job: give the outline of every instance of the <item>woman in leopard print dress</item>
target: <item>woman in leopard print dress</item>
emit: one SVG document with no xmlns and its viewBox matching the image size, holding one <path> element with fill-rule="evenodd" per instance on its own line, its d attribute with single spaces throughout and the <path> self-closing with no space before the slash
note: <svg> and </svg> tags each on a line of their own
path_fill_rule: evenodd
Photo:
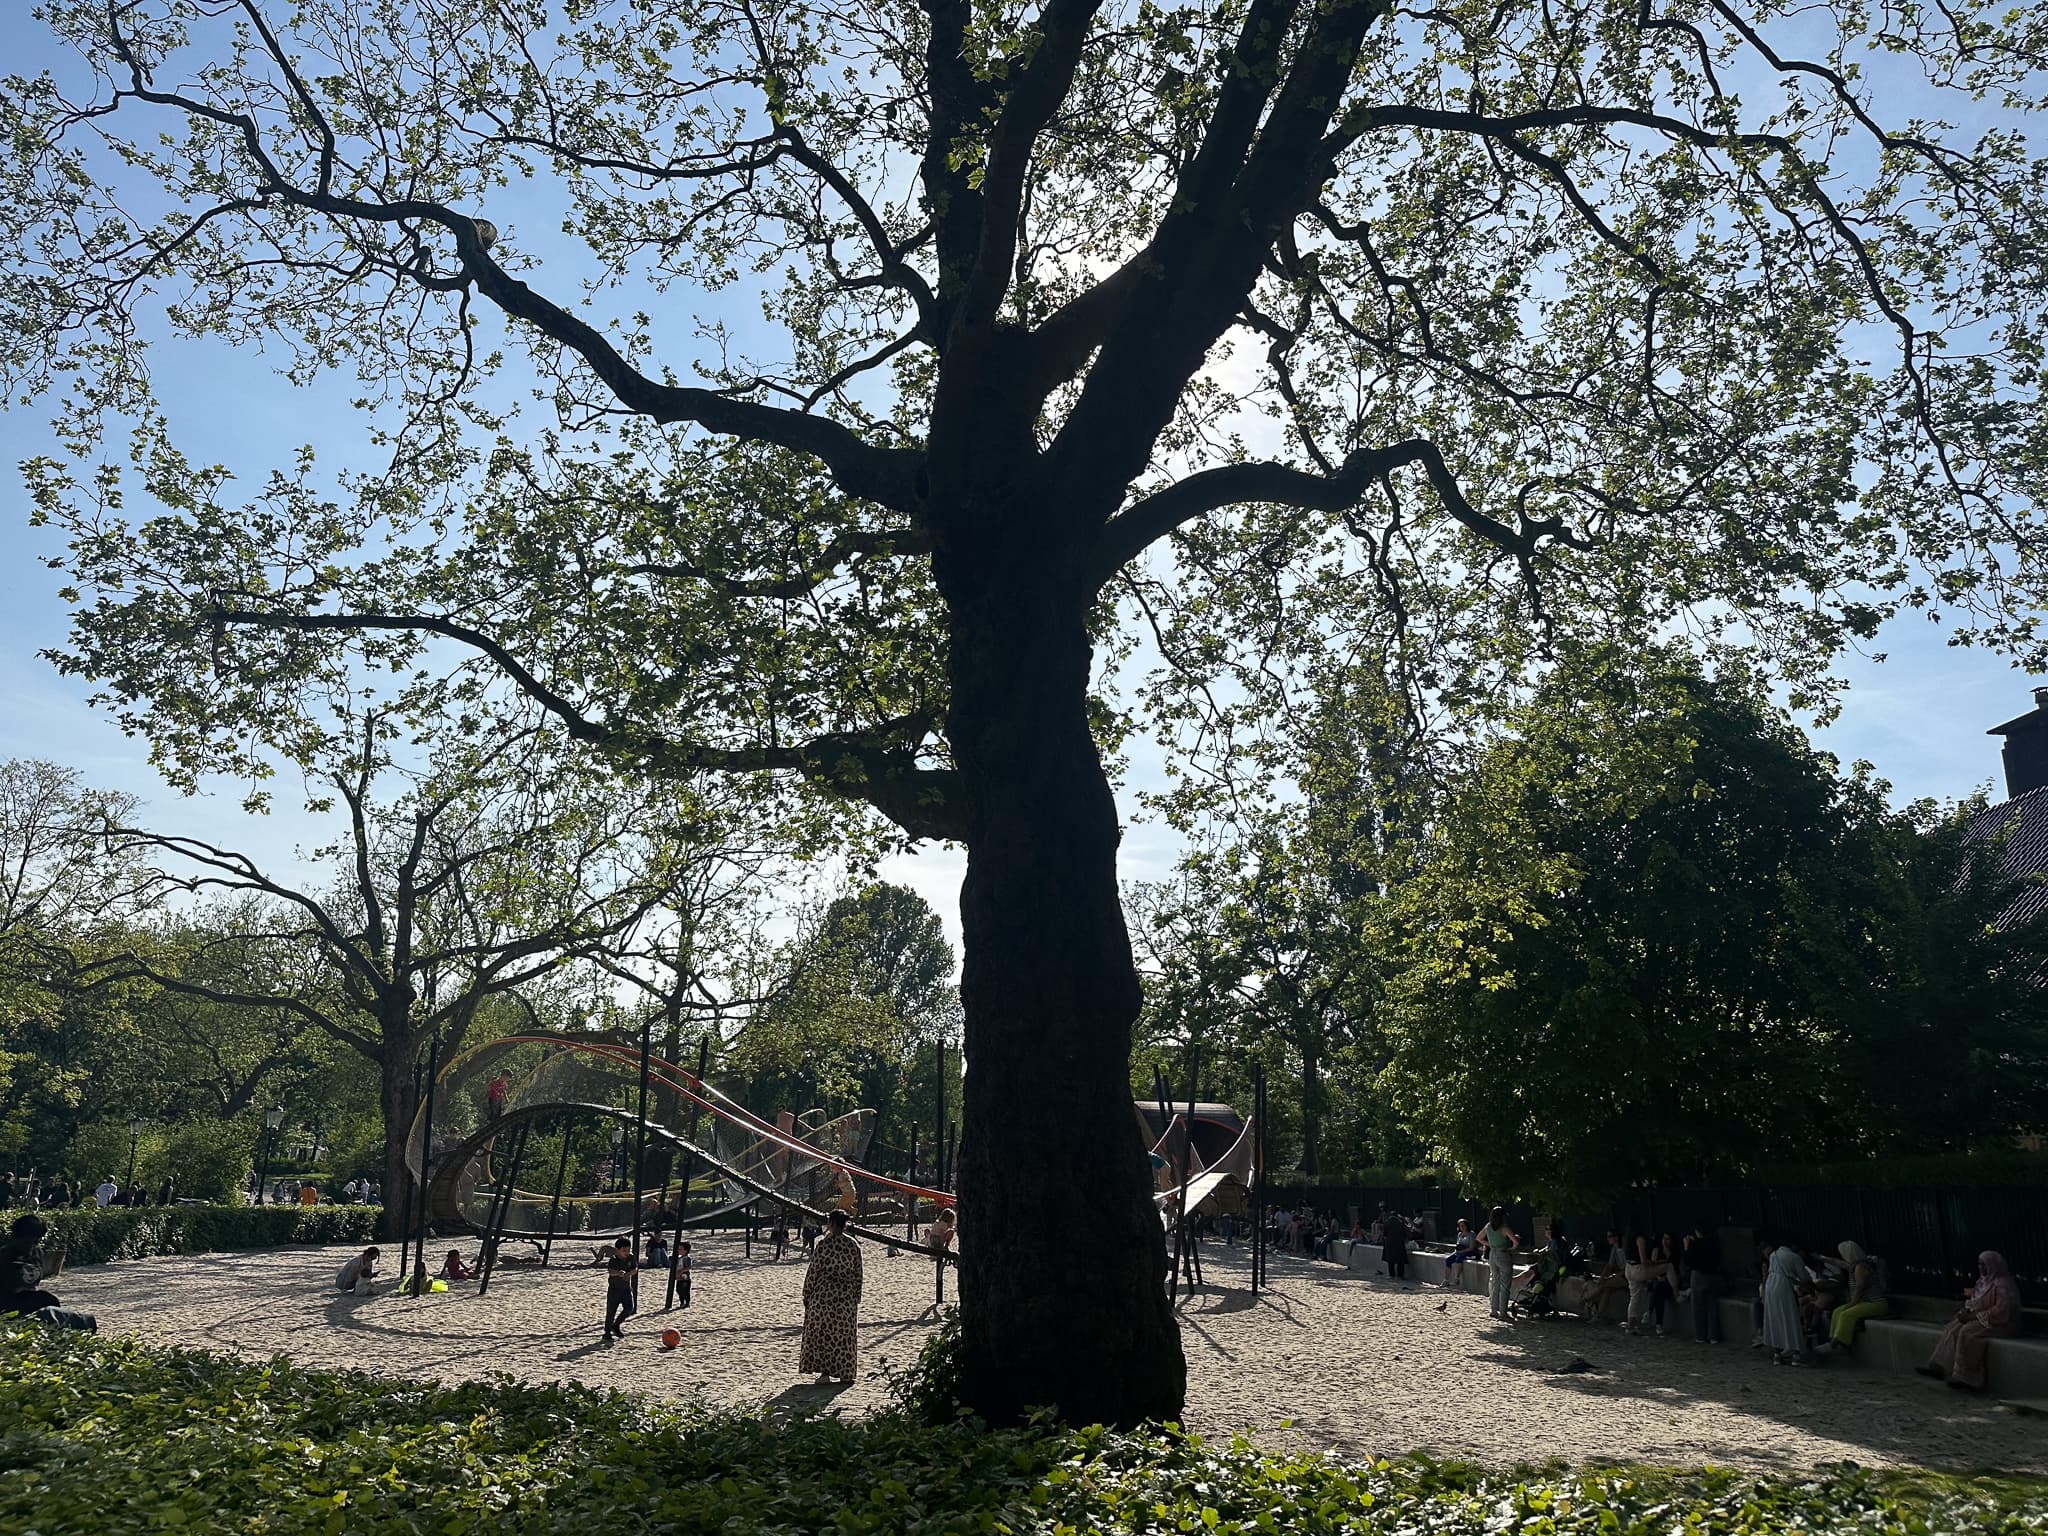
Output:
<svg viewBox="0 0 2048 1536">
<path fill-rule="evenodd" d="M 862 1259 L 857 1242 L 846 1233 L 847 1219 L 844 1212 L 835 1210 L 827 1218 L 828 1233 L 816 1246 L 803 1286 L 804 1320 L 799 1370 L 845 1382 L 854 1379 L 857 1356 L 856 1324 L 862 1281 Z"/>
</svg>

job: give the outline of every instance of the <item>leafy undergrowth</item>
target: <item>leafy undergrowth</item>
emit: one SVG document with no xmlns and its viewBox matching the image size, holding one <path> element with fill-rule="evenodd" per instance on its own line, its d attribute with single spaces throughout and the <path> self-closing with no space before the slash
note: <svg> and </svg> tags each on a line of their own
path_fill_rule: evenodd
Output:
<svg viewBox="0 0 2048 1536">
<path fill-rule="evenodd" d="M 2048 1492 L 2036 1484 L 1890 1476 L 1840 1469 L 1791 1480 L 1717 1472 L 1563 1471 L 1499 1473 L 1412 1458 L 1360 1467 L 1170 1433 L 1137 1437 L 1092 1430 L 991 1432 L 966 1424 L 927 1428 L 898 1413 L 859 1422 L 704 1412 L 574 1387 L 497 1383 L 439 1388 L 143 1347 L 131 1341 L 0 1330 L 0 1531 L 40 1533 L 185 1530 L 277 1536 L 652 1531 L 750 1536 L 802 1532 L 1377 1532 L 1392 1536 L 1705 1536 L 1796 1532 L 1819 1536 L 1920 1536 L 1951 1531 L 2016 1536 L 2048 1532 Z"/>
</svg>

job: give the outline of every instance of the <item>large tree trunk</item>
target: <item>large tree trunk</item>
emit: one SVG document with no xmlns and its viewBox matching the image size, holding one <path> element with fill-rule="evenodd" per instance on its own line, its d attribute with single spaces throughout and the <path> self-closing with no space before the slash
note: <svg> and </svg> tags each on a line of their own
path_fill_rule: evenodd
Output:
<svg viewBox="0 0 2048 1536">
<path fill-rule="evenodd" d="M 966 1404 L 995 1423 L 1016 1421 L 1031 1407 L 1054 1407 L 1070 1421 L 1127 1424 L 1179 1416 L 1186 1377 L 1176 1320 L 1164 1291 L 1166 1256 L 1129 1084 L 1130 1031 L 1141 1000 L 1116 880 L 1117 811 L 1086 716 L 1090 657 L 1083 599 L 1059 592 L 1057 576 L 1007 569 L 984 556 L 975 582 L 956 564 L 942 574 L 952 612 L 950 737 L 967 821 L 968 862 L 961 900 L 966 1071 L 960 1161 L 962 1374 Z"/>
<path fill-rule="evenodd" d="M 386 1030 L 379 1062 L 381 1107 L 383 1124 L 382 1195 L 384 1203 L 378 1235 L 389 1242 L 401 1239 L 400 1223 L 409 1212 L 416 1228 L 418 1217 L 406 1194 L 412 1187 L 412 1175 L 405 1162 L 406 1145 L 416 1107 L 413 1076 L 416 1043 L 407 1033 Z"/>
<path fill-rule="evenodd" d="M 1312 1044 L 1304 1042 L 1300 1045 L 1301 1063 L 1302 1173 L 1313 1176 L 1320 1173 L 1320 1121 L 1322 1112 L 1319 1051 Z"/>
</svg>

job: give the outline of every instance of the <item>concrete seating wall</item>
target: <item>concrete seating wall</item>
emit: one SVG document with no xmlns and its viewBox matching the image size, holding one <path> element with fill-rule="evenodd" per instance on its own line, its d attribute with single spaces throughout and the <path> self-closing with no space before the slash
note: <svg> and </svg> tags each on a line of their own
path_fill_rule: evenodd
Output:
<svg viewBox="0 0 2048 1536">
<path fill-rule="evenodd" d="M 1866 1321 L 1854 1350 L 1843 1359 L 1865 1369 L 1907 1373 L 1928 1360 L 1955 1306 L 1931 1298 L 1899 1298 L 1892 1317 Z M 1993 1340 L 1988 1350 L 1987 1383 L 1991 1395 L 2007 1399 L 2048 1400 L 2048 1337 L 2022 1337 Z M 1752 1283 L 1740 1282 L 1718 1299 L 1723 1345 L 1747 1349 L 1756 1333 Z M 1358 1275 L 1384 1278 L 1382 1249 L 1374 1244 L 1337 1239 L 1330 1246 L 1330 1259 Z M 1445 1279 L 1445 1254 L 1410 1250 L 1407 1279 L 1416 1284 L 1441 1286 Z M 1694 1339 L 1693 1294 L 1689 1292 L 1666 1309 L 1666 1332 L 1680 1338 Z M 1571 1276 L 1559 1286 L 1560 1310 L 1580 1316 L 1593 1280 Z M 1485 1294 L 1488 1282 L 1486 1264 L 1477 1260 L 1455 1267 L 1454 1289 Z M 1611 1294 L 1602 1306 L 1601 1321 L 1620 1322 L 1626 1317 L 1626 1292 Z M 1532 1266 L 1517 1265 L 1516 1284 L 1523 1284 Z"/>
</svg>

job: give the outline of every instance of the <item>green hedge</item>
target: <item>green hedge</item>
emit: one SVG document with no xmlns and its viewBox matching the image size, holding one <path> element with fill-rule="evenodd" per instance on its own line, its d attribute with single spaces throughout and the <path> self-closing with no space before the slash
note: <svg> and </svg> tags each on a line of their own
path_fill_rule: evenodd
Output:
<svg viewBox="0 0 2048 1536">
<path fill-rule="evenodd" d="M 1919 1536 L 1966 1531 L 1985 1536 L 2037 1536 L 2048 1527 L 2048 1494 L 2039 1483 L 1880 1475 L 1845 1467 L 1784 1477 L 1631 1471 L 1492 1472 L 1412 1458 L 1350 1467 L 1305 1454 L 1265 1455 L 1243 1441 L 1210 1444 L 1184 1434 L 1122 1435 L 1096 1429 L 990 1432 L 965 1422 L 926 1428 L 899 1414 L 848 1423 L 832 1416 L 771 1417 L 668 1405 L 578 1387 L 493 1381 L 441 1388 L 172 1351 L 33 1328 L 0 1330 L 0 1530 L 71 1536 L 121 1529 L 317 1536 L 398 1531 L 456 1536 L 537 1536 L 602 1531 L 743 1536 L 806 1532 L 1058 1536 L 1087 1532 L 1430 1536 Z"/>
<path fill-rule="evenodd" d="M 52 1229 L 45 1245 L 63 1249 L 67 1267 L 131 1258 L 307 1244 L 365 1241 L 372 1237 L 382 1208 L 370 1206 L 275 1206 L 194 1205 L 169 1207 L 51 1210 L 39 1213 Z"/>
</svg>

